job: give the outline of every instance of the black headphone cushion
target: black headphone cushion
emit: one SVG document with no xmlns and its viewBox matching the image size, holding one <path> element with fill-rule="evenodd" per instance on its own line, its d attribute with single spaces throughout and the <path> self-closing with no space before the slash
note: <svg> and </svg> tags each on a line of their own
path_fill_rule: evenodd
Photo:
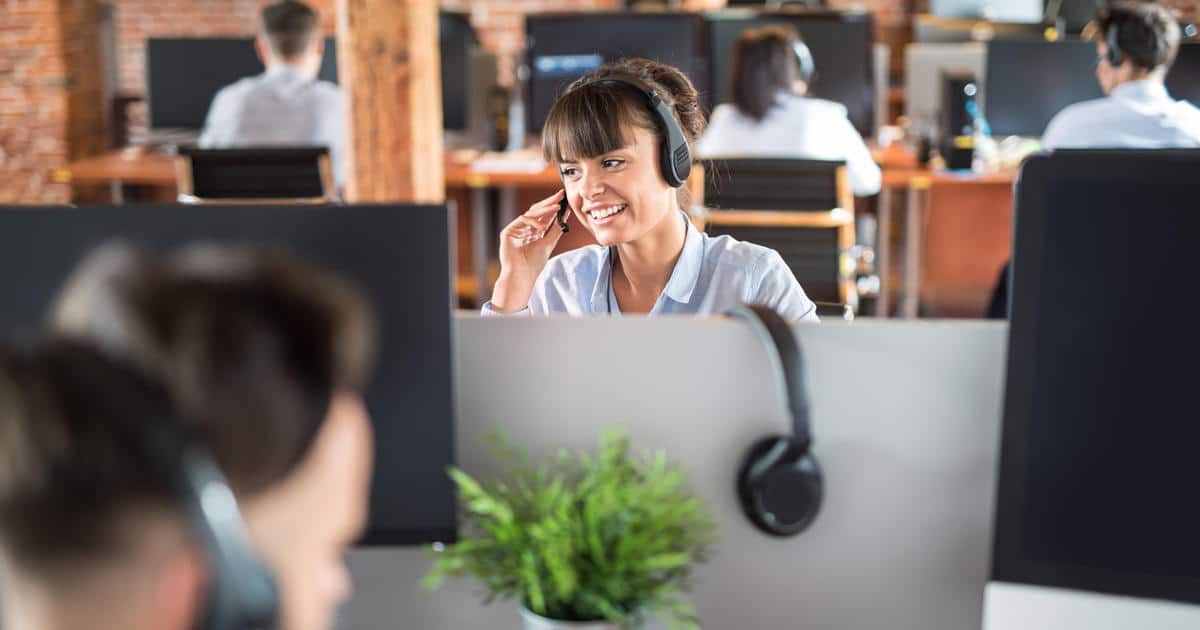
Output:
<svg viewBox="0 0 1200 630">
<path fill-rule="evenodd" d="M 823 473 L 816 458 L 790 435 L 777 435 L 760 440 L 753 445 L 743 460 L 738 477 L 738 492 L 744 511 L 760 529 L 775 536 L 789 536 L 801 533 L 815 521 L 823 501 Z"/>
</svg>

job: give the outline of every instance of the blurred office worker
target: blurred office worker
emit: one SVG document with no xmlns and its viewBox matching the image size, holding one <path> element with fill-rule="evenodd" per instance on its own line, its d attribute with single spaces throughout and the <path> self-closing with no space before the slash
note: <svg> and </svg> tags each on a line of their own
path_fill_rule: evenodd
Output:
<svg viewBox="0 0 1200 630">
<path fill-rule="evenodd" d="M 696 89 L 679 69 L 646 59 L 629 59 L 606 64 L 571 84 L 553 104 L 542 131 L 544 157 L 559 168 L 564 190 L 539 202 L 502 230 L 500 247 L 501 274 L 483 314 L 715 314 L 741 303 L 766 304 L 791 321 L 817 319 L 815 307 L 777 251 L 724 236 L 711 237 L 697 229 L 683 210 L 679 193 L 691 169 L 691 146 L 705 125 Z M 549 258 L 572 215 L 599 243 Z"/>
<path fill-rule="evenodd" d="M 220 148 L 254 146 L 324 146 L 329 148 L 336 183 L 344 184 L 345 106 L 341 90 L 335 84 L 317 79 L 323 55 L 324 39 L 321 34 L 317 14 L 312 8 L 295 0 L 279 0 L 262 8 L 260 30 L 256 43 L 256 50 L 266 69 L 262 75 L 244 78 L 220 90 L 213 99 L 199 143 L 202 148 Z"/>
<path fill-rule="evenodd" d="M 237 498 L 254 553 L 279 585 L 278 627 L 282 630 L 329 630 L 336 606 L 350 595 L 350 582 L 342 555 L 365 527 L 372 464 L 371 425 L 358 391 L 365 384 L 371 338 L 368 307 L 360 297 L 323 272 L 274 255 L 196 249 L 164 261 L 108 252 L 92 259 L 68 286 L 55 315 L 56 333 L 78 341 L 49 343 L 35 350 L 0 354 L 0 536 L 3 626 L 8 630 L 68 630 L 78 628 L 137 630 L 192 630 L 205 615 L 211 566 L 167 466 L 148 423 L 171 422 L 211 457 Z"/>
<path fill-rule="evenodd" d="M 807 96 L 808 85 L 816 71 L 811 53 L 794 28 L 775 25 L 745 31 L 739 38 L 734 49 L 732 85 L 733 104 L 718 104 L 696 149 L 701 158 L 798 158 L 845 161 L 854 194 L 862 196 L 879 193 L 882 174 L 862 138 L 849 120 L 845 105 Z"/>
<path fill-rule="evenodd" d="M 1163 82 L 1180 49 L 1181 28 L 1166 8 L 1153 3 L 1120 2 L 1101 12 L 1097 18 L 1097 54 L 1096 77 L 1107 97 L 1067 106 L 1050 121 L 1041 141 L 1046 148 L 1183 148 L 1200 146 L 1200 109 L 1185 101 L 1173 100 Z"/>
</svg>

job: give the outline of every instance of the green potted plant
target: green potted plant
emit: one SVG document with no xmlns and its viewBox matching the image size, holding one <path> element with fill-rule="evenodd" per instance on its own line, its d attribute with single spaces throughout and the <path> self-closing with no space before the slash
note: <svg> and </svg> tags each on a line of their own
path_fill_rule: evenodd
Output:
<svg viewBox="0 0 1200 630">
<path fill-rule="evenodd" d="M 469 576 L 479 579 L 489 591 L 488 599 L 519 599 L 526 630 L 579 629 L 623 629 L 641 626 L 650 613 L 658 614 L 675 628 L 698 628 L 695 610 L 686 597 L 691 567 L 706 558 L 716 527 L 702 502 L 686 490 L 684 472 L 669 463 L 663 451 L 631 456 L 629 440 L 622 432 L 606 433 L 596 454 L 563 452 L 532 465 L 525 454 L 502 444 L 496 449 L 507 462 L 505 480 L 484 485 L 456 468 L 450 470 L 462 503 L 463 534 L 460 541 L 439 551 L 425 585 L 435 589 L 448 576 Z"/>
</svg>

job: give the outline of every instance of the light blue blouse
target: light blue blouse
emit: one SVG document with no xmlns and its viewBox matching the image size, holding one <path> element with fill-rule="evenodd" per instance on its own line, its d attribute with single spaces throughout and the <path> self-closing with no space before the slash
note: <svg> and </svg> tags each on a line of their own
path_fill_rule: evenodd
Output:
<svg viewBox="0 0 1200 630">
<path fill-rule="evenodd" d="M 684 247 L 666 286 L 649 315 L 676 314 L 718 315 L 740 303 L 762 304 L 771 307 L 789 321 L 818 321 L 815 304 L 809 299 L 779 254 L 775 250 L 722 235 L 714 238 L 696 229 L 684 214 L 680 213 L 687 226 Z M 528 307 L 512 315 L 540 315 L 555 314 L 588 315 L 602 314 L 621 315 L 611 282 L 615 248 L 592 245 L 564 253 L 550 260 L 537 280 Z M 482 309 L 483 316 L 503 315 L 493 309 L 489 301 Z"/>
</svg>

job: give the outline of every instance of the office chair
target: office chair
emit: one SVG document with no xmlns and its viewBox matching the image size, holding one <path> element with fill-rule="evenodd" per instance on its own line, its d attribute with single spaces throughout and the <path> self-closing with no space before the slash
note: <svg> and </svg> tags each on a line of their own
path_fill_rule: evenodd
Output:
<svg viewBox="0 0 1200 630">
<path fill-rule="evenodd" d="M 329 152 L 326 147 L 262 147 L 227 149 L 201 149 L 193 147 L 180 147 L 176 163 L 176 176 L 179 203 L 191 204 L 328 203 L 336 198 Z"/>
<path fill-rule="evenodd" d="M 844 162 L 800 159 L 725 159 L 706 161 L 705 166 L 704 208 L 701 215 L 705 230 L 714 236 L 724 234 L 777 250 L 811 299 L 819 303 L 832 303 L 835 313 L 842 304 L 857 309 L 858 296 L 853 275 L 855 267 L 853 251 L 855 247 L 854 202 Z"/>
</svg>

